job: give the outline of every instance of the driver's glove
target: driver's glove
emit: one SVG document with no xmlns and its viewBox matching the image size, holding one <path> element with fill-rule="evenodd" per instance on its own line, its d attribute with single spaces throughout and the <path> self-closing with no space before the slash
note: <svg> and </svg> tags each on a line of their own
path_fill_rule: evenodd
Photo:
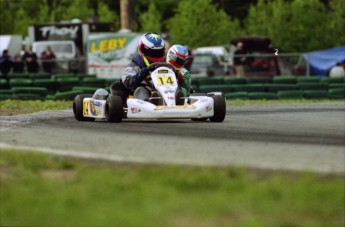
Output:
<svg viewBox="0 0 345 227">
<path fill-rule="evenodd" d="M 158 67 L 160 67 L 155 64 L 152 64 L 146 68 L 151 72 L 158 68 Z"/>
<path fill-rule="evenodd" d="M 150 72 L 149 68 L 145 68 L 141 69 L 141 71 L 136 75 L 136 79 L 137 83 L 139 83 L 145 79 L 150 73 Z"/>
</svg>

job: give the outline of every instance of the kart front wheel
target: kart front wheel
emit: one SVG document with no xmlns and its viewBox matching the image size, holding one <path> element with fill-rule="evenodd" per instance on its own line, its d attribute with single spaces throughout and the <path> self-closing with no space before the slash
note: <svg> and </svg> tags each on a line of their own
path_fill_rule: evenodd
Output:
<svg viewBox="0 0 345 227">
<path fill-rule="evenodd" d="M 226 112 L 226 100 L 224 96 L 222 95 L 215 95 L 211 97 L 214 99 L 214 115 L 208 119 L 213 122 L 223 122 L 225 118 Z"/>
<path fill-rule="evenodd" d="M 84 117 L 83 112 L 83 102 L 84 98 L 91 98 L 92 96 L 92 94 L 79 94 L 74 98 L 73 105 L 73 111 L 75 119 L 79 121 L 92 121 L 96 120 L 94 118 Z"/>
<path fill-rule="evenodd" d="M 121 122 L 123 117 L 124 110 L 123 109 L 122 99 L 120 96 L 114 95 L 110 95 L 107 100 L 106 105 L 106 115 L 109 122 Z"/>
</svg>

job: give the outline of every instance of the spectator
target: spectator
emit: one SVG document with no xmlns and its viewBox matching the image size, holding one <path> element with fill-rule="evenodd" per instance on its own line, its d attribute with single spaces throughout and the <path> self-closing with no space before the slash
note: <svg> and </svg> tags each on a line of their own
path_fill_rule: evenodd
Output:
<svg viewBox="0 0 345 227">
<path fill-rule="evenodd" d="M 237 56 L 236 58 L 236 55 L 242 55 L 246 54 L 246 53 L 243 48 L 243 44 L 242 42 L 238 42 L 236 46 L 237 49 L 234 54 L 235 55 L 234 59 L 234 63 L 236 71 L 236 77 L 245 77 L 244 66 L 246 62 L 246 58 L 243 56 Z"/>
<path fill-rule="evenodd" d="M 25 50 L 24 56 L 23 54 L 22 59 L 26 66 L 29 73 L 37 73 L 39 68 L 38 62 L 37 61 L 37 57 L 36 53 L 32 51 L 32 47 L 30 46 L 26 52 Z"/>
<path fill-rule="evenodd" d="M 339 62 L 340 63 L 338 63 L 330 69 L 329 73 L 329 77 L 334 78 L 344 78 L 345 76 L 344 64 L 343 64 Z"/>
<path fill-rule="evenodd" d="M 53 51 L 52 51 L 50 46 L 47 46 L 46 50 L 43 51 L 41 55 L 42 64 L 43 68 L 44 71 L 48 73 L 52 73 L 54 68 L 55 68 L 55 59 L 56 57 Z"/>
<path fill-rule="evenodd" d="M 12 66 L 14 74 L 15 73 L 23 73 L 24 71 L 24 63 L 21 59 L 20 54 L 16 54 L 14 57 Z"/>
<path fill-rule="evenodd" d="M 0 70 L 1 74 L 6 76 L 11 70 L 12 66 L 12 60 L 10 55 L 9 54 L 7 49 L 6 48 L 3 52 L 2 56 L 0 58 Z"/>
</svg>

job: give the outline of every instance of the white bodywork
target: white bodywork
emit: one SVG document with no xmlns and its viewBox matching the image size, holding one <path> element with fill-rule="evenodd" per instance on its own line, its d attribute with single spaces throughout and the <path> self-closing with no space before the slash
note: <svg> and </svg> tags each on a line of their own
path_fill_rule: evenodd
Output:
<svg viewBox="0 0 345 227">
<path fill-rule="evenodd" d="M 185 97 L 185 105 L 176 105 L 175 95 L 177 88 L 178 90 L 177 80 L 173 71 L 167 67 L 159 67 L 151 73 L 151 79 L 156 89 L 161 95 L 165 105 L 157 106 L 149 102 L 138 99 L 132 98 L 127 99 L 127 118 L 144 119 L 157 119 L 162 118 L 166 119 L 168 118 L 172 119 L 201 118 L 206 118 L 214 116 L 214 101 L 212 97 L 204 96 L 199 96 Z M 99 119 L 106 118 L 106 100 L 98 100 L 91 98 L 84 98 L 83 103 L 83 117 L 101 118 Z"/>
<path fill-rule="evenodd" d="M 196 96 L 192 98 L 197 101 L 191 104 L 187 104 L 180 106 L 156 106 L 150 103 L 137 99 L 130 99 L 127 101 L 128 107 L 127 117 L 130 118 L 200 118 L 211 117 L 214 115 L 213 104 L 213 98 L 201 96 L 199 97 Z"/>
<path fill-rule="evenodd" d="M 203 96 L 193 96 L 192 98 L 194 102 L 193 104 L 188 104 L 180 106 L 157 106 L 145 101 L 137 99 L 128 99 L 127 102 L 128 107 L 127 110 L 127 118 L 141 118 L 145 119 L 168 118 L 180 119 L 199 118 L 203 118 L 212 117 L 214 114 L 213 104 L 213 99 L 209 97 Z M 106 119 L 105 108 L 106 104 L 106 100 L 98 100 L 90 98 L 84 98 L 83 105 L 83 113 L 84 117 L 88 117 L 102 119 Z"/>
</svg>

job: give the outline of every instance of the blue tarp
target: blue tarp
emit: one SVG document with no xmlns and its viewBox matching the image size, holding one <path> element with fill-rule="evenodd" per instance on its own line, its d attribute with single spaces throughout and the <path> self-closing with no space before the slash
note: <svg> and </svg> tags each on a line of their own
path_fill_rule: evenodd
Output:
<svg viewBox="0 0 345 227">
<path fill-rule="evenodd" d="M 326 76 L 327 73 L 330 68 L 336 65 L 337 62 L 345 63 L 345 46 L 341 47 L 329 49 L 318 51 L 312 52 L 305 54 L 303 54 L 303 58 L 308 62 L 313 73 L 314 74 L 319 76 L 320 77 Z"/>
</svg>

